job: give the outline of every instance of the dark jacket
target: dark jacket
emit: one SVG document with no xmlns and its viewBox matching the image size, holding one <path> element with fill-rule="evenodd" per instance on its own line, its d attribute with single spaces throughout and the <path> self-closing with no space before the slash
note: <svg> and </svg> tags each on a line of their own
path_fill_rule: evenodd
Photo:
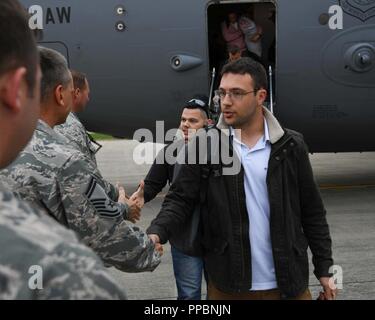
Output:
<svg viewBox="0 0 375 320">
<path fill-rule="evenodd" d="M 146 203 L 154 199 L 168 183 L 171 184 L 177 171 L 179 172 L 180 164 L 171 164 L 166 158 L 167 148 L 170 147 L 175 151 L 173 156 L 177 157 L 177 153 L 184 151 L 187 151 L 182 147 L 185 145 L 184 140 L 178 139 L 175 142 L 163 148 L 157 155 L 147 175 L 144 180 L 145 185 L 144 190 L 144 199 Z M 193 211 L 185 222 L 175 227 L 168 238 L 171 245 L 173 246 L 186 255 L 195 256 L 200 256 L 202 253 L 200 241 L 197 237 L 200 219 L 200 207 L 197 203 L 192 209 Z"/>
<path fill-rule="evenodd" d="M 166 146 L 158 153 L 158 154 L 151 167 L 147 175 L 144 180 L 145 185 L 144 188 L 144 199 L 145 203 L 146 203 L 154 199 L 162 190 L 166 185 L 172 183 L 173 177 L 174 165 L 169 164 L 165 161 L 165 157 L 164 155 Z"/>
<path fill-rule="evenodd" d="M 301 134 L 287 129 L 283 129 L 271 113 L 264 108 L 265 117 L 269 128 L 271 148 L 267 177 L 270 207 L 270 225 L 272 248 L 277 282 L 283 298 L 295 297 L 307 289 L 309 276 L 307 248 L 310 247 L 313 255 L 314 272 L 317 278 L 330 275 L 329 269 L 333 264 L 331 248 L 331 240 L 325 211 L 318 188 L 314 180 L 307 148 Z M 241 165 L 240 173 L 233 175 L 224 175 L 219 173 L 223 170 L 217 166 L 209 173 L 206 205 L 202 215 L 202 245 L 204 249 L 204 260 L 209 279 L 215 287 L 225 292 L 245 292 L 251 289 L 251 253 L 249 235 L 249 222 L 246 204 L 244 185 L 244 171 Z M 166 241 L 171 231 L 188 217 L 193 203 L 199 198 L 202 165 L 183 165 L 180 170 L 177 181 L 173 183 L 158 216 L 152 223 L 147 232 L 158 234 L 162 243 Z M 228 134 L 226 143 L 233 152 L 231 139 Z M 217 127 L 222 130 L 226 127 L 220 122 Z"/>
</svg>

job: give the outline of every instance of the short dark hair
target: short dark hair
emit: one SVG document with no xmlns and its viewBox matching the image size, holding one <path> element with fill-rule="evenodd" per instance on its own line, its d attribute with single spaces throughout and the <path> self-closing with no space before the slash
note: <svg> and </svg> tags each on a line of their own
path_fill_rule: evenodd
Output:
<svg viewBox="0 0 375 320">
<path fill-rule="evenodd" d="M 265 68 L 258 62 L 253 59 L 247 57 L 243 57 L 233 62 L 226 64 L 223 68 L 221 72 L 221 76 L 228 73 L 245 75 L 243 74 L 249 74 L 253 80 L 254 84 L 254 90 L 257 91 L 261 89 L 266 89 L 266 91 L 268 87 L 268 83 L 267 74 Z"/>
<path fill-rule="evenodd" d="M 29 16 L 25 10 L 17 0 L 0 0 L 0 75 L 2 75 L 9 71 L 14 70 L 20 67 L 24 67 L 27 69 L 26 80 L 29 90 L 29 94 L 32 95 L 36 82 L 36 74 L 39 60 L 35 37 L 28 25 L 28 18 Z"/>
<path fill-rule="evenodd" d="M 56 86 L 61 85 L 66 86 L 71 80 L 71 76 L 70 71 L 68 67 L 67 61 L 63 55 L 56 51 L 48 48 L 43 47 L 39 47 L 40 59 L 40 63 L 42 72 L 41 91 L 41 100 L 42 102 L 46 100 L 55 88 Z"/>
<path fill-rule="evenodd" d="M 183 109 L 187 108 L 188 109 L 200 109 L 209 119 L 209 99 L 206 95 L 202 94 L 195 94 L 192 99 L 186 102 L 183 108 Z"/>
<path fill-rule="evenodd" d="M 76 70 L 72 70 L 71 68 L 72 77 L 73 77 L 74 86 L 75 90 L 77 88 L 81 90 L 82 90 L 85 88 L 86 84 L 87 76 L 83 73 Z"/>
</svg>

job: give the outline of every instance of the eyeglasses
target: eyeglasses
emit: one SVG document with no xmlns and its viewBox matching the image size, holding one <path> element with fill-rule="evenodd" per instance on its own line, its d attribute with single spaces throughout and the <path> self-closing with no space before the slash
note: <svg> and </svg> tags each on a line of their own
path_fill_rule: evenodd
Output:
<svg viewBox="0 0 375 320">
<path fill-rule="evenodd" d="M 258 90 L 248 91 L 250 92 L 245 92 L 241 90 L 236 89 L 232 90 L 230 90 L 227 92 L 224 90 L 220 89 L 215 91 L 215 96 L 220 98 L 220 100 L 224 100 L 227 94 L 231 100 L 235 100 L 240 101 L 245 95 L 256 92 Z"/>
</svg>

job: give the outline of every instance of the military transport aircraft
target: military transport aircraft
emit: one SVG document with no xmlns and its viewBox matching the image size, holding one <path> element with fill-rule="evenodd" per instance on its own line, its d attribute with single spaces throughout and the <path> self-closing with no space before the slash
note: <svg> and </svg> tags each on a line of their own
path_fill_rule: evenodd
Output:
<svg viewBox="0 0 375 320">
<path fill-rule="evenodd" d="M 86 111 L 80 116 L 89 130 L 107 133 L 114 136 L 132 138 L 134 131 L 140 128 L 155 129 L 155 120 L 164 120 L 166 130 L 176 126 L 180 109 L 185 101 L 195 93 L 210 93 L 213 67 L 217 73 L 221 63 L 225 58 L 225 48 L 219 26 L 231 9 L 240 13 L 252 7 L 256 24 L 263 28 L 262 49 L 262 58 L 274 82 L 273 95 L 270 106 L 283 125 L 303 132 L 311 151 L 334 152 L 375 150 L 375 79 L 375 0 L 285 0 L 263 1 L 173 0 L 21 0 L 31 14 L 30 27 L 38 30 L 39 43 L 57 50 L 66 56 L 71 67 L 87 73 L 91 84 L 91 102 Z"/>
</svg>

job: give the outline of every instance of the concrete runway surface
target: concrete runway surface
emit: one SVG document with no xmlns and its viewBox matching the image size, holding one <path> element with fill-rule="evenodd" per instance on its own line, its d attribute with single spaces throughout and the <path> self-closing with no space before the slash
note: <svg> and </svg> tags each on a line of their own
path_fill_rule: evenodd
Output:
<svg viewBox="0 0 375 320">
<path fill-rule="evenodd" d="M 321 189 L 322 196 L 327 210 L 327 217 L 332 235 L 335 264 L 342 268 L 343 282 L 343 288 L 340 292 L 338 299 L 375 299 L 375 153 L 340 153 L 338 154 L 312 154 L 311 158 L 316 179 Z M 163 146 L 153 144 L 139 145 L 137 141 L 124 140 L 102 141 L 103 147 L 97 156 L 99 166 L 104 177 L 113 183 L 120 182 L 125 186 L 128 194 L 134 192 L 139 182 L 148 172 L 150 164 L 140 164 L 140 156 L 142 149 L 147 152 L 151 162 L 154 153 Z M 121 272 L 113 268 L 109 269 L 119 283 L 126 289 L 129 299 L 176 299 L 177 295 L 175 285 L 169 244 L 165 244 L 164 249 L 164 254 L 162 262 L 154 272 L 133 274 Z M 144 207 L 139 225 L 146 228 L 159 211 L 167 187 L 158 197 Z M 321 287 L 312 272 L 313 268 L 310 260 L 310 288 L 315 299 Z M 205 286 L 201 297 L 205 298 Z"/>
</svg>

